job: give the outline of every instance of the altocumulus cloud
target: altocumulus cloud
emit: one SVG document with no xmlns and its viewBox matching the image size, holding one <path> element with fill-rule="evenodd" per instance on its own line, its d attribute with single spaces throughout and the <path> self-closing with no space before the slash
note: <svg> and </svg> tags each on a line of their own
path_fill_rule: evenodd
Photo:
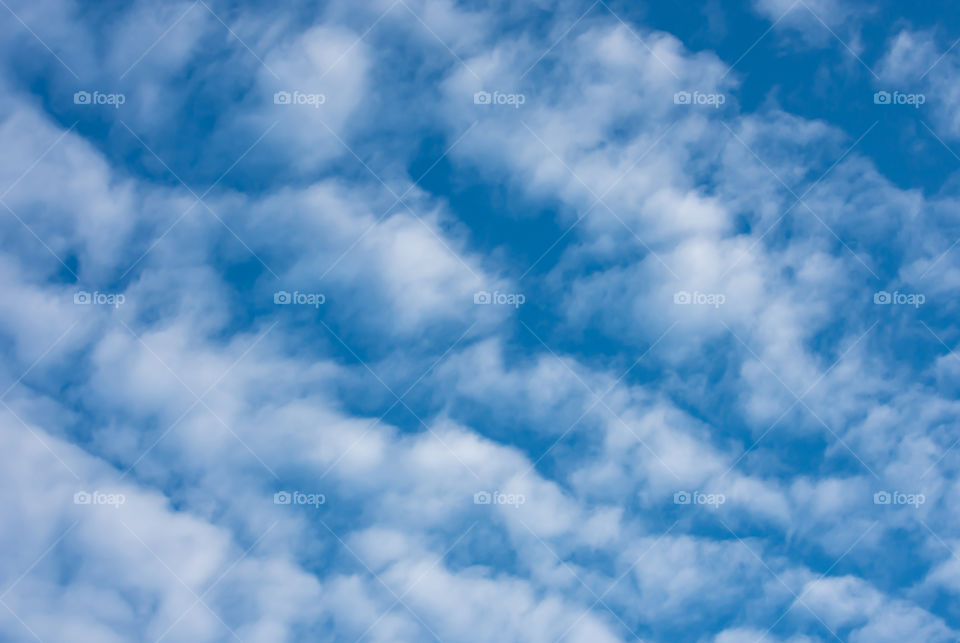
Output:
<svg viewBox="0 0 960 643">
<path fill-rule="evenodd" d="M 957 446 L 960 243 L 956 104 L 957 51 L 938 25 L 957 18 L 889 3 L 738 1 L 695 8 L 611 2 L 487 3 L 422 0 L 277 8 L 254 2 L 135 2 L 122 7 L 11 0 L 0 8 L 0 334 L 0 486 L 8 528 L 0 531 L 0 639 L 14 641 L 718 641 L 955 641 L 960 634 Z"/>
</svg>

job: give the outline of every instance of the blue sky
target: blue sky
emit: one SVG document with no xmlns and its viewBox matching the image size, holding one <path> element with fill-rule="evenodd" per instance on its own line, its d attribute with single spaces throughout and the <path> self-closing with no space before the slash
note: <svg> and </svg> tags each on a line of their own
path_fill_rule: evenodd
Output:
<svg viewBox="0 0 960 643">
<path fill-rule="evenodd" d="M 0 530 L 0 639 L 7 641 L 683 641 L 729 643 L 956 641 L 960 635 L 957 434 L 960 167 L 960 15 L 948 4 L 807 0 L 509 3 L 404 0 L 283 7 L 253 2 L 106 3 L 2 0 L 0 10 L 0 287 L 0 476 L 7 528 Z"/>
</svg>

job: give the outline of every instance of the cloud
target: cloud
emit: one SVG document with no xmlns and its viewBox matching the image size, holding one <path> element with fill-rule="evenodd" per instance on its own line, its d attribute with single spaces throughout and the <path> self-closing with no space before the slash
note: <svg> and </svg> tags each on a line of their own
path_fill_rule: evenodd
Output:
<svg viewBox="0 0 960 643">
<path fill-rule="evenodd" d="M 766 102 L 747 111 L 750 75 L 727 74 L 729 60 L 609 7 L 514 5 L 470 9 L 444 1 L 278 12 L 242 5 L 133 6 L 110 11 L 57 3 L 10 5 L 31 31 L 7 25 L 0 123 L 4 217 L 0 259 L 0 340 L 4 347 L 0 492 L 18 528 L 3 534 L 0 629 L 8 640 L 213 640 L 282 641 L 316 637 L 384 640 L 783 640 L 886 640 L 955 638 L 956 615 L 939 597 L 954 592 L 953 380 L 956 189 L 914 187 L 869 153 L 869 129 Z M 868 11 L 853 4 L 808 4 L 780 22 L 820 48 L 826 24 L 854 48 Z M 920 27 L 899 30 L 878 70 L 893 83 L 932 61 L 932 37 Z M 128 92 L 123 107 L 70 102 L 77 82 L 51 52 L 82 74 L 82 86 Z M 930 89 L 946 84 L 952 53 L 928 74 Z M 923 306 L 876 299 L 880 292 L 925 295 Z M 936 131 L 953 136 L 945 105 L 932 103 Z M 788 7 L 768 1 L 752 8 L 774 22 Z"/>
</svg>

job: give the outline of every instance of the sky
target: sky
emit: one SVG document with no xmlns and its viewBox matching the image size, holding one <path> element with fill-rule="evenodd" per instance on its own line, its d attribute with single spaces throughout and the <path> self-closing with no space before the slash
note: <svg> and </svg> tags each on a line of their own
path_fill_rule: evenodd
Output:
<svg viewBox="0 0 960 643">
<path fill-rule="evenodd" d="M 960 641 L 960 483 L 958 477 L 960 217 L 960 13 L 947 1 L 783 0 L 481 2 L 445 0 L 327 2 L 0 0 L 0 495 L 0 641 L 61 642 L 498 641 L 787 643 Z"/>
</svg>

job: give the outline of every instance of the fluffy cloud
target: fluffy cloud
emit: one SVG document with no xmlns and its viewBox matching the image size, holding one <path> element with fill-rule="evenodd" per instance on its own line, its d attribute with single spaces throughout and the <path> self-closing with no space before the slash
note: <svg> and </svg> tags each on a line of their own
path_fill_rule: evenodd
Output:
<svg viewBox="0 0 960 643">
<path fill-rule="evenodd" d="M 307 637 L 389 640 L 653 640 L 953 640 L 957 614 L 939 598 L 956 593 L 953 358 L 956 266 L 955 190 L 906 188 L 861 147 L 870 123 L 856 131 L 767 101 L 755 109 L 740 106 L 745 79 L 728 72 L 729 60 L 604 6 L 466 8 L 451 2 L 410 2 L 287 12 L 207 3 L 94 10 L 66 3 L 10 4 L 23 23 L 6 24 L 0 125 L 2 198 L 0 338 L 5 348 L 0 408 L 3 498 L 17 528 L 3 533 L 0 629 L 8 640 L 301 640 Z M 822 48 L 823 23 L 854 40 L 867 14 L 853 4 L 793 7 L 771 39 L 793 26 Z M 891 38 L 881 75 L 899 82 L 935 57 L 929 33 L 907 29 Z M 928 75 L 937 131 L 951 139 L 947 56 Z M 122 107 L 70 102 L 74 90 L 123 91 Z M 883 304 L 879 291 L 925 295 L 923 305 Z M 790 6 L 760 1 L 752 9 L 775 22 Z M 525 298 L 484 303 L 483 292 Z"/>
</svg>

